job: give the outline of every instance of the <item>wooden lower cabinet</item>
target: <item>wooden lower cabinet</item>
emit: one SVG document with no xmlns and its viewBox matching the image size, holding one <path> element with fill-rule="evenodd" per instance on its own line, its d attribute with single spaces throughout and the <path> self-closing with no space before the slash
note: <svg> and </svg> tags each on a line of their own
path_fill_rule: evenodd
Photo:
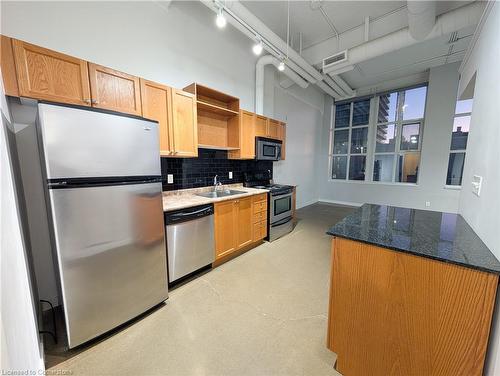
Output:
<svg viewBox="0 0 500 376">
<path fill-rule="evenodd" d="M 252 196 L 253 204 L 252 202 L 253 214 L 253 242 L 258 241 L 264 239 L 267 235 L 267 211 L 268 207 L 267 200 L 267 193 Z"/>
<path fill-rule="evenodd" d="M 214 217 L 216 260 L 235 251 L 237 248 L 237 224 L 238 226 L 237 213 L 236 200 L 227 200 L 229 201 L 218 202 L 214 204 Z"/>
<path fill-rule="evenodd" d="M 89 84 L 89 74 L 87 62 L 83 60 L 34 45 L 18 40 L 12 39 L 12 46 L 14 57 L 18 89 L 18 95 L 24 97 L 85 106 L 91 106 L 91 94 Z"/>
<path fill-rule="evenodd" d="M 263 239 L 267 234 L 267 218 L 255 223 L 255 203 L 259 202 L 259 208 L 262 200 L 262 195 L 259 200 L 255 200 L 256 195 L 242 198 L 214 203 L 215 244 L 216 254 L 216 260 L 226 256 L 255 242 Z M 255 231 L 256 225 L 262 226 L 265 222 L 265 230 L 258 226 L 258 232 Z M 264 209 L 267 213 L 267 201 Z"/>
<path fill-rule="evenodd" d="M 139 78 L 119 71 L 92 63 L 89 63 L 89 69 L 90 85 L 92 97 L 92 107 L 105 109 L 142 116 L 142 109 L 140 91 L 140 82 Z"/>
<path fill-rule="evenodd" d="M 360 242 L 334 237 L 332 247 L 331 276 L 327 342 L 328 348 L 337 354 L 336 368 L 341 374 L 350 376 L 365 375 L 383 376 L 388 375 L 414 376 L 427 375 L 462 375 L 467 376 L 482 375 L 498 281 L 497 275 L 452 264 L 400 252 Z"/>
</svg>

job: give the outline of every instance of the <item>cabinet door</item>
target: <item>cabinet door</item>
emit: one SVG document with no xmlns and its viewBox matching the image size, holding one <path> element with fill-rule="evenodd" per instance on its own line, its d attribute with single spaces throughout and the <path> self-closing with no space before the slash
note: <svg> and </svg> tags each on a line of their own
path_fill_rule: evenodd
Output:
<svg viewBox="0 0 500 376">
<path fill-rule="evenodd" d="M 281 159 L 284 160 L 285 160 L 286 154 L 286 123 L 280 123 L 279 134 L 278 138 L 282 141 Z"/>
<path fill-rule="evenodd" d="M 236 250 L 237 236 L 237 223 L 236 218 L 237 208 L 237 204 L 236 200 L 230 200 L 226 201 L 220 202 L 214 204 L 214 214 L 215 238 L 216 260 Z"/>
<path fill-rule="evenodd" d="M 171 156 L 173 153 L 173 140 L 171 122 L 172 124 L 171 108 L 170 104 L 171 100 L 171 88 L 166 86 L 142 79 L 140 79 L 142 109 L 144 117 L 158 122 L 159 134 L 159 140 L 160 156 Z"/>
<path fill-rule="evenodd" d="M 139 78 L 134 76 L 92 63 L 89 63 L 90 84 L 92 97 L 92 106 L 98 108 L 107 109 L 115 111 L 142 116 L 140 94 L 140 87 Z"/>
<path fill-rule="evenodd" d="M 252 197 L 245 197 L 247 198 L 238 199 L 237 208 L 238 206 L 237 221 L 237 249 L 241 248 L 251 243 L 252 243 L 253 216 L 252 207 Z"/>
<path fill-rule="evenodd" d="M 12 39 L 6 36 L 0 35 L 0 42 L 1 46 L 0 55 L 0 64 L 2 76 L 3 85 L 5 94 L 11 96 L 19 97 L 19 93 L 15 65 L 14 56 L 12 44 Z"/>
<path fill-rule="evenodd" d="M 267 137 L 275 139 L 279 139 L 280 129 L 280 122 L 272 119 L 268 119 L 267 133 Z"/>
<path fill-rule="evenodd" d="M 255 122 L 255 135 L 261 137 L 267 137 L 267 118 L 263 116 L 259 115 L 256 115 Z"/>
<path fill-rule="evenodd" d="M 19 92 L 20 96 L 57 102 L 87 106 L 90 106 L 90 94 L 88 68 L 86 61 L 27 43 L 17 40 L 12 40 L 12 45 L 14 56 Z"/>
<path fill-rule="evenodd" d="M 243 111 L 243 109 L 240 113 L 240 125 L 241 129 L 240 136 L 241 134 L 240 147 L 240 158 L 246 158 L 251 159 L 255 158 L 255 114 L 251 112 Z"/>
<path fill-rule="evenodd" d="M 172 89 L 172 119 L 173 139 L 174 155 L 178 157 L 194 157 L 198 156 L 198 140 L 197 117 L 196 99 L 194 95 L 181 90 Z"/>
</svg>

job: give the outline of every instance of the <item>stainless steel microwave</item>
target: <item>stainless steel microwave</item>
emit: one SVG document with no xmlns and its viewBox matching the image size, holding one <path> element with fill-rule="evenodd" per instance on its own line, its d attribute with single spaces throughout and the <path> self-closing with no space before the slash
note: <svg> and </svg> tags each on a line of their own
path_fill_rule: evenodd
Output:
<svg viewBox="0 0 500 376">
<path fill-rule="evenodd" d="M 279 140 L 270 139 L 261 137 L 256 137 L 256 151 L 255 155 L 257 160 L 264 160 L 279 161 L 281 158 L 281 154 L 282 142 Z"/>
</svg>

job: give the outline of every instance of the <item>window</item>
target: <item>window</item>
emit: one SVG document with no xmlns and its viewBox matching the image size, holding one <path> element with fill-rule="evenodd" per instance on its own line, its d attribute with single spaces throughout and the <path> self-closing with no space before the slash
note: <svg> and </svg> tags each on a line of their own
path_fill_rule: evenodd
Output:
<svg viewBox="0 0 500 376">
<path fill-rule="evenodd" d="M 331 156 L 331 178 L 338 180 L 365 180 L 368 145 L 368 134 L 370 119 L 370 99 L 365 99 L 352 102 L 335 105 L 335 117 L 334 126 L 331 132 L 333 132 L 333 138 Z"/>
<path fill-rule="evenodd" d="M 426 100 L 427 86 L 378 95 L 378 112 L 375 136 L 375 148 L 373 162 L 373 181 L 384 182 L 417 183 L 419 166 L 424 113 Z"/>
<path fill-rule="evenodd" d="M 466 150 L 472 110 L 472 99 L 457 101 L 455 112 L 450 149 L 448 168 L 447 172 L 446 185 L 453 186 L 461 186 Z"/>
<path fill-rule="evenodd" d="M 368 181 L 392 183 L 417 183 L 419 170 L 426 98 L 427 85 L 382 94 L 369 99 L 361 98 L 335 104 L 332 110 L 334 119 L 330 128 L 330 178 L 335 180 L 352 181 Z"/>
</svg>

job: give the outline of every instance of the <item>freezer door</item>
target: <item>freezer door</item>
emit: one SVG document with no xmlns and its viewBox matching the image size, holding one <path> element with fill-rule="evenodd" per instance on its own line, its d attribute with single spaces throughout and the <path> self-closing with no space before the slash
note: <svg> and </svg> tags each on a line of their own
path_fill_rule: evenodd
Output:
<svg viewBox="0 0 500 376">
<path fill-rule="evenodd" d="M 161 183 L 142 184 L 68 189 L 51 189 L 49 193 L 52 217 L 68 338 L 70 348 L 79 345 L 133 318 L 166 299 L 168 295 L 165 242 L 161 193 Z"/>
<path fill-rule="evenodd" d="M 47 175 L 49 179 L 82 177 L 145 176 L 161 175 L 159 151 L 159 143 L 157 123 L 149 121 L 125 116 L 75 108 L 41 103 L 38 107 L 38 127 L 43 149 Z"/>
</svg>

